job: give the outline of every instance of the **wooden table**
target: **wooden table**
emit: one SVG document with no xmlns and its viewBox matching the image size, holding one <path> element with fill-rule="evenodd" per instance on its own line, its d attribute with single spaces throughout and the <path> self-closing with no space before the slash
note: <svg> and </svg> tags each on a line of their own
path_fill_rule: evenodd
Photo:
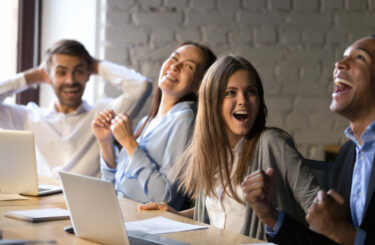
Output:
<svg viewBox="0 0 375 245">
<path fill-rule="evenodd" d="M 38 198 L 34 197 L 29 200 L 5 201 L 0 201 L 0 228 L 3 233 L 3 239 L 19 239 L 42 240 L 56 240 L 57 244 L 96 244 L 96 243 L 83 239 L 78 238 L 73 235 L 66 233 L 62 228 L 70 224 L 70 220 L 53 221 L 38 223 L 32 223 L 4 217 L 3 213 L 7 211 L 58 207 L 62 208 L 66 208 L 65 201 L 62 193 Z M 211 226 L 207 229 L 163 234 L 163 236 L 193 244 L 236 244 L 261 243 L 261 241 Z M 201 224 L 190 219 L 164 211 L 138 211 L 138 203 L 125 198 L 119 198 L 120 205 L 125 221 L 131 221 L 155 217 L 158 216 L 163 216 L 168 218 L 193 224 Z"/>
</svg>

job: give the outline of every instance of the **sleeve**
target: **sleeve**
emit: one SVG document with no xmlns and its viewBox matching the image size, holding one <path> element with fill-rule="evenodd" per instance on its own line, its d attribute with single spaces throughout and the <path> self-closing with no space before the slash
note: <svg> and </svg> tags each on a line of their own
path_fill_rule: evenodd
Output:
<svg viewBox="0 0 375 245">
<path fill-rule="evenodd" d="M 279 230 L 276 235 L 272 237 L 267 234 L 267 240 L 274 243 L 281 245 L 299 244 L 310 245 L 317 245 L 315 244 L 324 245 L 333 245 L 337 243 L 317 233 L 310 230 L 303 224 L 295 220 L 287 214 L 285 214 L 284 220 Z"/>
<path fill-rule="evenodd" d="M 125 112 L 133 118 L 134 118 L 142 107 L 149 95 L 151 91 L 152 84 L 147 78 L 133 70 L 128 68 L 124 66 L 119 65 L 106 61 L 99 62 L 98 73 L 104 80 L 112 85 L 117 88 L 122 90 L 122 94 L 112 101 L 109 106 L 117 112 Z"/>
<path fill-rule="evenodd" d="M 169 203 L 178 195 L 172 183 L 168 180 L 167 175 L 172 166 L 176 163 L 184 151 L 190 139 L 194 116 L 188 113 L 188 116 L 182 116 L 171 122 L 171 128 L 166 132 L 168 138 L 165 145 L 160 145 L 157 150 L 163 152 L 162 161 L 161 163 L 156 163 L 149 155 L 146 149 L 140 146 L 135 150 L 130 158 L 127 166 L 125 170 L 125 176 L 128 178 L 137 179 L 145 194 L 150 201 L 166 202 Z"/>
<path fill-rule="evenodd" d="M 316 195 L 320 188 L 315 178 L 307 165 L 303 161 L 303 157 L 296 148 L 293 140 L 290 136 L 285 133 L 280 132 L 268 143 L 270 148 L 280 147 L 277 149 L 272 149 L 273 153 L 278 169 L 283 177 L 287 183 L 294 197 L 294 198 L 306 213 L 312 203 Z M 285 196 L 284 199 L 279 201 L 285 202 L 291 200 L 285 200 Z"/>
<path fill-rule="evenodd" d="M 100 154 L 100 160 L 101 178 L 104 180 L 111 181 L 109 182 L 115 183 L 115 177 L 117 170 L 117 166 L 116 164 L 116 168 L 109 168 L 101 153 Z M 116 157 L 116 161 L 118 160 L 117 156 L 119 156 L 119 151 L 116 146 L 112 146 L 114 147 L 114 152 Z"/>
<path fill-rule="evenodd" d="M 3 102 L 6 98 L 15 94 L 23 91 L 27 89 L 27 86 L 25 77 L 23 73 L 16 74 L 13 78 L 0 82 L 0 101 Z"/>
<path fill-rule="evenodd" d="M 266 225 L 266 230 L 267 236 L 269 236 L 271 238 L 275 237 L 284 221 L 285 213 L 283 211 L 277 210 L 278 212 L 278 216 L 275 227 L 273 229 Z"/>
<path fill-rule="evenodd" d="M 354 245 L 361 245 L 365 244 L 366 236 L 367 232 L 364 230 L 357 228 L 356 231 L 356 235 Z M 372 243 L 366 243 L 369 244 L 373 244 L 374 241 L 370 242 Z"/>
<path fill-rule="evenodd" d="M 25 123 L 27 119 L 28 112 L 29 110 L 27 106 L 21 105 L 13 105 L 4 103 L 5 99 L 8 97 L 23 91 L 28 88 L 27 83 L 26 85 L 26 80 L 23 73 L 19 73 L 13 78 L 0 82 L 0 128 L 6 129 L 17 130 L 25 130 Z"/>
</svg>

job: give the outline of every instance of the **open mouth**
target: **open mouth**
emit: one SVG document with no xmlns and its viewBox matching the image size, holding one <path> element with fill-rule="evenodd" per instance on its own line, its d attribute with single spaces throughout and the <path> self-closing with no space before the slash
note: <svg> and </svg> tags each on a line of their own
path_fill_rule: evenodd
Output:
<svg viewBox="0 0 375 245">
<path fill-rule="evenodd" d="M 80 95 L 80 94 L 82 90 L 82 85 L 81 87 L 78 83 L 77 85 L 67 86 L 62 87 L 61 89 L 62 93 L 64 93 L 66 96 L 73 97 Z"/>
<path fill-rule="evenodd" d="M 248 119 L 249 117 L 249 113 L 246 111 L 236 111 L 238 112 L 234 112 L 233 115 L 236 119 L 240 121 L 244 121 Z"/>
<path fill-rule="evenodd" d="M 335 85 L 335 93 L 340 93 L 350 90 L 352 88 L 352 84 L 348 81 L 341 78 L 336 78 L 334 83 Z"/>
</svg>

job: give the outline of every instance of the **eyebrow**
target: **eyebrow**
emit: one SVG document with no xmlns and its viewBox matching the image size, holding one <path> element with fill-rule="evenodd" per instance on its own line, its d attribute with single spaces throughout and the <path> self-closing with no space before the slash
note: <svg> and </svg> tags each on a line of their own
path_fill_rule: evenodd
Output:
<svg viewBox="0 0 375 245">
<path fill-rule="evenodd" d="M 72 68 L 74 69 L 84 67 L 84 63 L 81 63 L 77 64 L 77 65 Z M 59 65 L 55 68 L 58 69 L 68 69 L 68 67 L 61 65 Z"/>
<path fill-rule="evenodd" d="M 371 55 L 369 51 L 361 47 L 357 47 L 353 49 L 358 50 L 365 52 L 368 56 L 372 57 L 371 56 Z"/>
<path fill-rule="evenodd" d="M 193 60 L 189 59 L 185 60 L 188 61 L 189 61 L 195 64 L 196 66 L 197 64 L 197 62 Z M 182 55 L 178 52 L 174 51 L 173 53 L 180 57 Z"/>
</svg>

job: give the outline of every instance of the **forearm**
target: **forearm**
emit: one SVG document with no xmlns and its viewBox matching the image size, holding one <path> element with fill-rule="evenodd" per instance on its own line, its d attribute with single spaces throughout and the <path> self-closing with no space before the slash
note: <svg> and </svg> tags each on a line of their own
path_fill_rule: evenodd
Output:
<svg viewBox="0 0 375 245">
<path fill-rule="evenodd" d="M 24 73 L 27 85 L 30 86 L 44 82 L 46 79 L 47 74 L 40 68 L 31 68 L 33 69 L 26 70 Z"/>
<path fill-rule="evenodd" d="M 152 84 L 147 78 L 131 69 L 107 61 L 103 61 L 99 63 L 98 70 L 98 75 L 102 77 L 104 81 L 109 83 L 123 92 L 123 93 L 112 102 L 111 107 L 117 112 L 123 112 L 127 113 L 130 117 L 135 117 L 146 100 L 151 92 Z"/>
<path fill-rule="evenodd" d="M 127 152 L 129 156 L 132 156 L 134 151 L 139 145 L 133 136 L 132 138 L 131 138 L 124 140 L 123 140 L 119 142 L 124 148 Z"/>
<path fill-rule="evenodd" d="M 179 215 L 180 213 L 180 215 L 188 218 L 193 219 L 195 208 L 191 208 L 189 209 L 183 210 L 178 212 Z"/>
<path fill-rule="evenodd" d="M 112 168 L 116 168 L 117 165 L 116 160 L 115 153 L 113 147 L 112 141 L 101 141 L 103 142 L 99 142 L 98 141 L 100 150 L 103 160 L 107 163 L 108 167 Z"/>
</svg>

